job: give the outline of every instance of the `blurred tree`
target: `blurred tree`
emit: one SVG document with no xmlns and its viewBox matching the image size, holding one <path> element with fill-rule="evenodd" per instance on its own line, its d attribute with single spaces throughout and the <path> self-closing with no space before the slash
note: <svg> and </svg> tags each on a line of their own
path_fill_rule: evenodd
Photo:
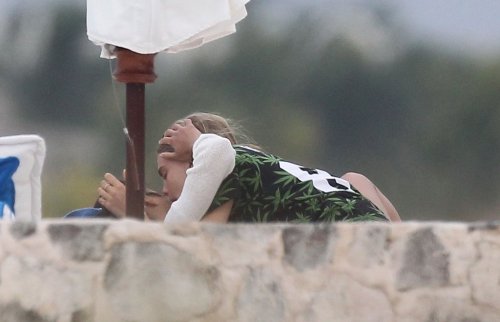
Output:
<svg viewBox="0 0 500 322">
<path fill-rule="evenodd" d="M 253 138 L 265 148 L 285 157 L 340 174 L 346 171 L 359 171 L 373 179 L 395 203 L 404 219 L 472 220 L 490 217 L 499 208 L 500 178 L 500 62 L 486 62 L 441 51 L 424 44 L 409 44 L 403 34 L 394 40 L 399 51 L 386 60 L 376 60 L 346 34 L 324 31 L 315 14 L 305 13 L 278 30 L 270 32 L 264 28 L 269 22 L 260 20 L 266 5 L 249 5 L 249 17 L 238 25 L 238 33 L 192 52 L 175 55 L 157 55 L 158 80 L 147 87 L 147 144 L 148 184 L 154 188 L 161 186 L 154 167 L 156 142 L 171 122 L 193 111 L 214 111 L 241 121 Z M 90 59 L 85 48 L 95 48 L 85 37 L 85 13 L 79 8 L 55 7 L 55 18 L 48 42 L 50 51 L 40 53 L 38 64 L 23 75 L 9 75 L 0 65 L 0 72 L 7 76 L 23 117 L 53 127 L 64 124 L 64 128 L 80 127 L 102 138 L 95 148 L 102 161 L 92 165 L 79 166 L 48 164 L 45 168 L 58 167 L 46 188 L 51 204 L 47 209 L 58 214 L 66 212 L 77 199 L 57 190 L 65 178 L 61 174 L 70 172 L 72 195 L 92 199 L 101 173 L 108 171 L 120 175 L 125 163 L 121 118 L 124 93 L 119 83 L 115 99 L 110 80 L 108 61 L 98 58 L 97 49 Z M 388 32 L 402 33 L 383 10 L 380 18 Z M 66 201 L 57 203 L 58 196 Z"/>
<path fill-rule="evenodd" d="M 47 31 L 49 36 L 44 46 L 50 50 L 39 49 L 40 54 L 37 65 L 25 74 L 13 75 L 16 80 L 17 86 L 12 86 L 12 90 L 17 94 L 19 111 L 24 118 L 50 124 L 62 121 L 68 125 L 86 127 L 86 124 L 92 124 L 98 115 L 95 108 L 92 108 L 96 98 L 103 94 L 102 89 L 109 69 L 105 61 L 96 59 L 87 60 L 84 45 L 88 41 L 85 36 L 85 12 L 78 7 L 61 5 L 54 8 L 52 29 Z"/>
</svg>

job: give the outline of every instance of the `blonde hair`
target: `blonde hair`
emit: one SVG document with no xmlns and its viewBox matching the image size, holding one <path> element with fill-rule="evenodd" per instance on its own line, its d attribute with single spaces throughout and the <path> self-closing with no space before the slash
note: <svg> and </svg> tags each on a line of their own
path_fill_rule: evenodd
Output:
<svg viewBox="0 0 500 322">
<path fill-rule="evenodd" d="M 233 145 L 244 144 L 257 149 L 261 149 L 258 145 L 254 143 L 248 136 L 244 134 L 240 126 L 235 123 L 234 121 L 214 113 L 200 112 L 196 112 L 186 116 L 178 120 L 174 123 L 181 123 L 182 125 L 184 119 L 190 119 L 195 127 L 202 133 L 208 133 L 215 134 L 228 139 Z M 166 152 L 172 152 L 173 148 L 167 144 L 163 144 L 158 147 L 157 153 Z"/>
<path fill-rule="evenodd" d="M 232 125 L 232 121 L 216 114 L 212 113 L 199 112 L 195 112 L 185 117 L 184 119 L 190 119 L 195 127 L 202 133 L 210 133 L 218 135 L 228 139 L 232 144 L 236 144 L 240 142 L 237 141 L 237 136 L 235 128 L 236 127 Z"/>
</svg>

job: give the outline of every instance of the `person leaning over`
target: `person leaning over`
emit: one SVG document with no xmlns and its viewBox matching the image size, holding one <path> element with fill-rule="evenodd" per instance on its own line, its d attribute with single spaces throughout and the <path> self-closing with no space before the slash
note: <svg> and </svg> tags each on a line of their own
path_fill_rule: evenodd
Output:
<svg viewBox="0 0 500 322">
<path fill-rule="evenodd" d="M 210 113 L 195 113 L 173 124 L 165 133 L 161 140 L 157 159 L 158 171 L 164 182 L 163 191 L 173 203 L 165 218 L 165 223 L 198 220 L 208 220 L 226 222 L 280 222 L 382 221 L 400 221 L 399 215 L 392 204 L 371 181 L 361 174 L 350 172 L 338 178 L 322 170 L 308 168 L 248 146 L 236 144 L 234 130 L 224 118 Z"/>
</svg>

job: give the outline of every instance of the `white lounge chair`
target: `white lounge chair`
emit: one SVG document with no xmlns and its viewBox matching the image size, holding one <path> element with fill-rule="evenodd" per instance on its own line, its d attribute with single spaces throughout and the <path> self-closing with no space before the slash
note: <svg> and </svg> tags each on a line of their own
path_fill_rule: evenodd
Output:
<svg viewBox="0 0 500 322">
<path fill-rule="evenodd" d="M 39 221 L 42 216 L 41 202 L 42 198 L 41 187 L 41 175 L 46 152 L 45 141 L 39 135 L 18 135 L 10 136 L 0 137 L 0 217 L 4 219 L 15 218 L 16 220 Z"/>
</svg>

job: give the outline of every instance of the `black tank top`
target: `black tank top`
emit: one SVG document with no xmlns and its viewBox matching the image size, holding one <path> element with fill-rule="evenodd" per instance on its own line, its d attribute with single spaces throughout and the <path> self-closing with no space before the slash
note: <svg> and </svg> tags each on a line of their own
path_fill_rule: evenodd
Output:
<svg viewBox="0 0 500 322">
<path fill-rule="evenodd" d="M 345 221 L 387 221 L 386 217 L 376 206 L 363 196 L 345 180 L 333 176 L 322 170 L 308 168 L 283 160 L 276 156 L 243 146 L 235 146 L 236 153 L 235 166 L 232 172 L 222 183 L 208 211 L 210 211 L 232 199 L 234 203 L 229 218 L 229 222 L 322 222 Z"/>
</svg>

